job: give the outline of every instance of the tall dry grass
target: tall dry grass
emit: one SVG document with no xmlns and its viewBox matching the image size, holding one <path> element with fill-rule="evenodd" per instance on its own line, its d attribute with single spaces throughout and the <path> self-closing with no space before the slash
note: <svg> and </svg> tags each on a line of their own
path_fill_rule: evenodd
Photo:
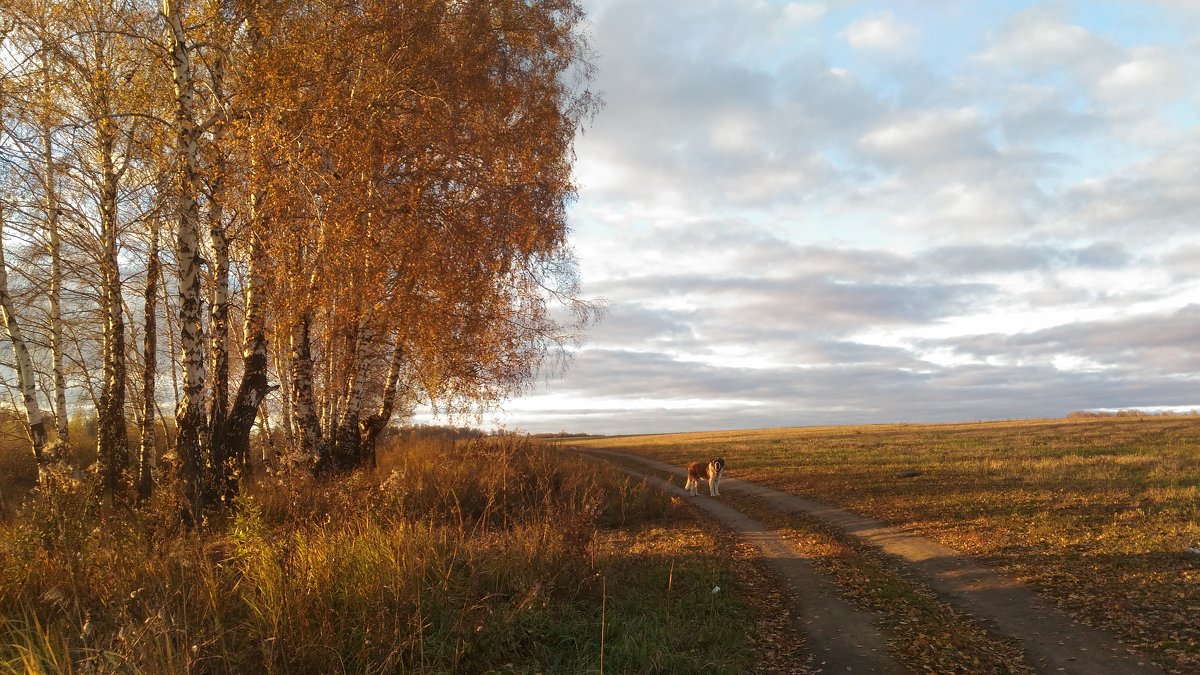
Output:
<svg viewBox="0 0 1200 675">
<path fill-rule="evenodd" d="M 411 441 L 382 453 L 379 470 L 321 481 L 304 476 L 263 475 L 247 486 L 237 512 L 189 529 L 180 524 L 177 485 L 161 484 L 152 501 L 127 510 L 105 511 L 96 499 L 98 477 L 58 475 L 51 486 L 37 488 L 0 528 L 0 672 L 356 672 L 594 671 L 599 656 L 601 589 L 593 545 L 601 527 L 637 526 L 661 517 L 670 506 L 662 495 L 611 470 L 554 452 L 517 436 L 456 441 Z M 658 646 L 611 646 L 627 660 L 609 661 L 609 672 L 636 671 L 639 657 Z M 699 578 L 692 589 L 700 594 L 711 581 Z"/>
</svg>

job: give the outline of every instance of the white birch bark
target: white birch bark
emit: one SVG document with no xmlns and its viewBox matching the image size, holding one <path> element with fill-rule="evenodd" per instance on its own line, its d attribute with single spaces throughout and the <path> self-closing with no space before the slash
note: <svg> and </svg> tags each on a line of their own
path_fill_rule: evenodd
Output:
<svg viewBox="0 0 1200 675">
<path fill-rule="evenodd" d="M 349 379 L 346 386 L 345 400 L 337 424 L 337 434 L 336 443 L 339 469 L 349 469 L 355 467 L 361 459 L 360 454 L 361 438 L 359 429 L 365 381 L 367 377 L 367 367 L 366 348 L 370 341 L 370 330 L 360 325 L 355 332 L 355 338 L 351 355 Z"/>
<path fill-rule="evenodd" d="M 310 311 L 304 311 L 293 326 L 291 336 L 290 354 L 292 381 L 292 395 L 293 418 L 296 425 L 297 450 L 320 466 L 329 461 L 326 445 L 323 440 L 313 393 L 313 362 L 311 352 L 310 334 L 311 316 Z"/>
<path fill-rule="evenodd" d="M 283 418 L 283 425 L 286 448 L 296 447 L 296 436 L 295 425 L 293 421 L 293 393 L 290 365 L 290 360 L 285 360 L 281 349 L 277 348 L 274 352 L 275 369 L 280 382 L 283 401 L 281 406 Z M 277 346 L 283 343 L 279 325 L 277 321 L 273 331 Z"/>
<path fill-rule="evenodd" d="M 211 268 L 213 283 L 212 295 L 209 307 L 209 350 L 211 381 L 209 388 L 209 446 L 213 455 L 213 465 L 219 473 L 228 474 L 233 471 L 225 437 L 225 429 L 229 403 L 229 308 L 230 266 L 229 241 L 224 220 L 225 181 L 226 163 L 224 155 L 225 120 L 221 117 L 214 126 L 212 143 L 216 150 L 209 196 L 209 242 L 213 257 Z M 212 67 L 211 88 L 220 105 L 224 105 L 224 59 L 218 54 Z M 225 483 L 231 477 L 225 475 Z"/>
<path fill-rule="evenodd" d="M 199 132 L 195 117 L 193 69 L 183 23 L 181 0 L 163 0 L 162 11 L 167 30 L 167 44 L 171 54 L 175 107 L 175 123 L 179 197 L 176 237 L 176 252 L 179 280 L 179 327 L 183 372 L 183 385 L 176 415 L 178 431 L 177 442 L 184 478 L 194 510 L 200 508 L 204 491 L 204 453 L 208 427 L 205 409 L 206 369 L 200 273 L 201 263 L 198 229 L 199 222 L 200 164 Z"/>
<path fill-rule="evenodd" d="M 266 282 L 263 270 L 266 252 L 261 238 L 257 232 L 253 232 L 248 273 L 249 277 L 246 295 L 246 312 L 244 321 L 243 368 L 242 380 L 229 411 L 224 440 L 231 457 L 244 469 L 249 468 L 249 437 L 255 417 L 267 395 L 276 388 L 268 383 L 268 354 L 266 336 L 266 325 L 263 305 Z M 251 221 L 256 226 L 262 225 L 257 220 L 255 207 L 257 200 L 252 198 Z"/>
<path fill-rule="evenodd" d="M 151 495 L 153 487 L 153 474 L 156 458 L 156 437 L 155 428 L 157 353 L 157 289 L 160 272 L 159 249 L 159 228 L 157 219 L 151 218 L 149 223 L 150 235 L 146 285 L 144 296 L 145 311 L 143 345 L 143 364 L 141 437 L 138 458 L 138 472 L 137 487 L 139 499 L 146 499 Z"/>
<path fill-rule="evenodd" d="M 223 226 L 212 225 L 210 229 L 210 242 L 214 255 L 212 270 L 214 285 L 210 308 L 209 324 L 212 383 L 210 390 L 210 417 L 212 426 L 218 429 L 221 425 L 218 420 L 224 420 L 228 403 L 228 354 L 229 328 L 228 324 L 230 267 L 229 245 Z M 214 204 L 210 212 L 210 218 L 221 219 L 223 208 Z"/>
<path fill-rule="evenodd" d="M 325 320 L 324 361 L 324 385 L 321 389 L 321 400 L 319 418 L 325 446 L 331 449 L 336 448 L 336 423 L 340 417 L 338 413 L 344 393 L 339 386 L 336 368 L 340 355 L 339 349 L 340 345 L 334 330 L 337 307 L 336 301 L 327 311 Z"/>
<path fill-rule="evenodd" d="M 213 281 L 212 295 L 209 307 L 209 353 L 211 372 L 208 396 L 208 444 L 212 457 L 213 470 L 219 475 L 215 478 L 226 485 L 225 492 L 230 493 L 230 483 L 237 485 L 230 450 L 227 446 L 225 435 L 229 402 L 229 304 L 230 267 L 229 244 L 223 221 L 223 178 L 218 176 L 214 181 L 210 202 L 209 219 L 209 237 L 213 258 L 211 269 Z M 223 162 L 219 162 L 218 173 L 224 170 Z"/>
<path fill-rule="evenodd" d="M 96 122 L 101 166 L 99 204 L 102 247 L 101 270 L 105 319 L 103 353 L 103 379 L 98 411 L 97 450 L 103 476 L 105 491 L 114 501 L 123 498 L 128 483 L 128 440 L 125 415 L 126 373 L 125 333 L 122 292 L 117 244 L 118 213 L 117 208 L 117 194 L 120 177 L 113 160 L 116 141 L 115 123 L 107 116 Z"/>
<path fill-rule="evenodd" d="M 58 443 L 63 444 L 69 442 L 69 413 L 66 400 L 66 384 L 63 363 L 63 333 L 61 307 L 62 270 L 61 249 L 61 237 L 59 229 L 60 213 L 53 157 L 53 147 L 50 132 L 47 128 L 43 137 L 43 159 L 45 175 L 44 191 L 47 231 L 47 253 L 50 259 L 49 300 L 50 340 L 52 376 L 54 389 L 56 431 Z"/>
<path fill-rule="evenodd" d="M 398 388 L 399 377 L 404 358 L 403 333 L 398 331 L 395 340 L 387 374 L 384 389 L 378 410 L 361 423 L 361 429 L 360 453 L 366 459 L 370 460 L 373 467 L 376 463 L 376 445 L 379 434 L 387 427 L 394 411 Z"/>
<path fill-rule="evenodd" d="M 250 244 L 245 303 L 242 352 L 243 368 L 241 381 L 228 410 L 228 416 L 224 422 L 223 441 L 230 458 L 246 473 L 251 469 L 249 442 L 255 416 L 260 414 L 267 434 L 266 417 L 263 401 L 277 386 L 270 385 L 268 379 L 269 357 L 266 331 L 265 306 L 267 251 L 263 238 L 266 234 L 268 219 L 263 210 L 264 192 L 253 186 L 250 193 L 250 208 L 247 228 Z M 253 20 L 247 23 L 247 37 L 250 53 L 255 55 L 261 47 L 262 34 Z M 260 159 L 255 136 L 250 139 L 251 177 L 260 175 Z M 214 73 L 214 89 L 220 99 L 223 95 L 224 60 L 218 60 Z M 223 133 L 224 119 L 217 133 Z M 223 181 L 223 167 L 217 174 Z"/>
<path fill-rule="evenodd" d="M 38 402 L 36 381 L 31 356 L 19 324 L 8 288 L 8 276 L 4 253 L 3 231 L 5 215 L 0 203 L 0 309 L 7 333 L 12 344 L 17 367 L 18 384 L 20 391 L 33 452 L 38 468 L 39 481 L 44 480 L 48 461 L 44 451 L 47 439 L 44 417 Z"/>
</svg>

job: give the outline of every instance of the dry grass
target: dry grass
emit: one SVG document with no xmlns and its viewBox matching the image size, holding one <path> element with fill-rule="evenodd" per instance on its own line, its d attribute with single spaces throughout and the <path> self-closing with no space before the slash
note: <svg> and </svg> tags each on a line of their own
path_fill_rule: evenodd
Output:
<svg viewBox="0 0 1200 675">
<path fill-rule="evenodd" d="M 947 425 L 899 425 L 782 429 L 577 440 L 570 445 L 630 450 L 676 463 L 722 454 L 729 463 L 728 474 L 807 496 L 901 526 L 982 559 L 1035 586 L 1069 612 L 1094 625 L 1108 629 L 1168 667 L 1191 672 L 1200 668 L 1200 558 L 1184 551 L 1200 541 L 1200 420 L 1189 418 L 1118 418 L 1005 422 Z M 897 472 L 915 469 L 922 475 L 898 480 Z"/>
<path fill-rule="evenodd" d="M 522 438 L 414 442 L 383 454 L 380 471 L 319 482 L 300 476 L 264 476 L 247 488 L 238 513 L 189 529 L 180 526 L 176 486 L 161 484 L 154 501 L 129 511 L 105 512 L 95 499 L 96 477 L 59 477 L 53 489 L 36 489 L 0 528 L 0 672 L 390 673 L 395 672 L 599 672 L 602 605 L 605 609 L 605 670 L 609 672 L 738 672 L 750 659 L 751 620 L 743 602 L 733 595 L 712 596 L 711 585 L 728 583 L 730 563 L 662 494 L 607 467 L 546 450 Z"/>
</svg>

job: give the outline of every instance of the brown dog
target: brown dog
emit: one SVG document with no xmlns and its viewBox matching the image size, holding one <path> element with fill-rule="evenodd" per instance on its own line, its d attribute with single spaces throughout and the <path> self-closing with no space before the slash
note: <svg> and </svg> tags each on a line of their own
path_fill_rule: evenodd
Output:
<svg viewBox="0 0 1200 675">
<path fill-rule="evenodd" d="M 704 479 L 708 481 L 710 496 L 720 496 L 719 485 L 725 463 L 723 458 L 713 458 L 709 463 L 697 462 L 689 463 L 687 481 L 684 488 L 693 496 L 698 496 L 698 488 L 699 480 Z"/>
</svg>

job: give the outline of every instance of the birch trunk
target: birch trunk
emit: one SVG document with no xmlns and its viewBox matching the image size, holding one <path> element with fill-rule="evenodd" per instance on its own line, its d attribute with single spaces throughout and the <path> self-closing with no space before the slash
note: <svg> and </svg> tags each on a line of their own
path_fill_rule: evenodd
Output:
<svg viewBox="0 0 1200 675">
<path fill-rule="evenodd" d="M 179 282 L 179 326 L 183 371 L 183 386 L 176 414 L 178 432 L 177 443 L 185 486 L 194 511 L 203 507 L 204 486 L 208 478 L 204 465 L 208 423 L 205 408 L 205 348 L 200 277 L 201 260 L 198 235 L 200 182 L 199 173 L 199 132 L 195 119 L 193 71 L 182 21 L 180 0 L 164 0 L 162 10 L 167 29 L 167 44 L 171 53 L 175 108 L 176 147 L 179 177 L 179 205 L 176 241 Z"/>
<path fill-rule="evenodd" d="M 102 295 L 105 317 L 103 353 L 103 379 L 98 409 L 97 451 L 102 473 L 105 493 L 115 502 L 124 498 L 128 485 L 129 446 L 125 415 L 126 379 L 125 329 L 117 241 L 118 214 L 117 205 L 118 175 L 113 162 L 115 132 L 110 119 L 101 119 L 98 124 L 100 148 L 101 180 L 99 205 L 102 246 Z"/>
<path fill-rule="evenodd" d="M 32 359 L 19 324 L 8 289 L 8 278 L 4 252 L 3 230 L 5 215 L 0 204 L 0 309 L 7 333 L 12 343 L 17 367 L 18 385 L 21 391 L 30 441 L 38 469 L 39 482 L 43 481 L 50 459 L 44 451 L 47 440 L 47 432 L 44 417 L 37 400 L 37 388 Z"/>
<path fill-rule="evenodd" d="M 324 362 L 324 385 L 321 389 L 321 399 L 319 411 L 319 421 L 325 447 L 331 450 L 336 449 L 336 423 L 339 418 L 338 411 L 343 393 L 335 385 L 338 381 L 336 365 L 340 356 L 340 343 L 334 329 L 337 306 L 336 301 L 327 310 L 325 319 Z"/>
<path fill-rule="evenodd" d="M 361 437 L 359 429 L 364 387 L 367 371 L 366 347 L 371 337 L 367 329 L 359 327 L 356 331 L 354 343 L 351 354 L 350 377 L 347 387 L 344 405 L 337 420 L 336 455 L 336 464 L 339 469 L 346 470 L 352 469 L 359 465 L 361 459 L 360 448 Z"/>
<path fill-rule="evenodd" d="M 162 283 L 160 287 L 160 294 L 159 299 L 163 308 L 163 317 L 165 321 L 167 344 L 167 353 L 169 357 L 168 370 L 171 376 L 172 410 L 176 410 L 181 399 L 179 379 L 180 366 L 177 342 L 178 333 L 174 318 L 178 313 L 177 309 L 172 303 L 172 296 L 168 284 Z M 167 446 L 173 448 L 177 447 L 173 439 Z"/>
<path fill-rule="evenodd" d="M 249 439 L 255 418 L 265 397 L 276 388 L 268 384 L 268 353 L 263 302 L 266 282 L 263 270 L 265 251 L 261 238 L 256 231 L 252 236 L 248 274 L 249 278 L 246 294 L 246 311 L 244 323 L 243 368 L 242 380 L 230 409 L 225 432 L 225 444 L 233 460 L 245 471 L 249 466 Z M 252 224 L 255 219 L 255 205 L 257 200 L 252 199 Z"/>
<path fill-rule="evenodd" d="M 218 177 L 214 182 L 210 204 L 209 237 L 214 259 L 211 267 L 214 284 L 210 307 L 209 340 L 211 372 L 208 407 L 209 414 L 208 429 L 214 483 L 212 487 L 222 489 L 228 495 L 230 484 L 236 485 L 235 468 L 232 455 L 225 442 L 225 431 L 228 408 L 229 376 L 229 358 L 228 354 L 229 328 L 228 324 L 230 271 L 229 245 L 223 222 L 223 208 L 220 202 L 223 197 L 222 178 Z M 224 166 L 218 166 L 217 171 L 222 171 Z"/>
<path fill-rule="evenodd" d="M 243 368 L 241 381 L 228 410 L 228 416 L 224 424 L 224 444 L 230 456 L 244 474 L 250 471 L 250 437 L 255 417 L 261 412 L 264 423 L 266 419 L 263 401 L 277 386 L 271 386 L 268 381 L 269 359 L 265 310 L 267 251 L 263 240 L 268 222 L 263 206 L 265 192 L 252 188 L 250 195 L 248 227 L 250 248 L 245 295 L 245 309 L 242 346 Z M 249 21 L 246 25 L 250 54 L 257 54 L 262 46 L 262 35 L 256 21 Z M 259 176 L 261 168 L 257 137 L 251 135 L 250 176 Z M 214 74 L 214 88 L 221 97 L 225 62 L 219 59 Z"/>
<path fill-rule="evenodd" d="M 236 463 L 230 449 L 226 447 L 225 429 L 229 403 L 229 328 L 228 324 L 230 273 L 229 241 L 224 220 L 225 185 L 227 164 L 224 155 L 225 120 L 221 117 L 214 126 L 212 143 L 216 150 L 209 196 L 209 241 L 213 256 L 211 268 L 214 283 L 210 307 L 210 346 L 211 384 L 209 388 L 209 445 L 216 482 L 224 486 L 224 493 L 232 498 L 230 486 L 236 487 Z M 211 86 L 213 93 L 222 106 L 226 103 L 224 93 L 224 59 L 218 55 L 213 63 Z"/>
<path fill-rule="evenodd" d="M 69 440 L 69 414 L 66 401 L 66 386 L 63 362 L 63 333 L 61 313 L 62 264 L 61 257 L 61 237 L 59 229 L 60 214 L 53 158 L 53 147 L 50 132 L 46 130 L 43 140 L 43 161 L 45 169 L 45 206 L 48 235 L 47 252 L 50 259 L 49 307 L 51 360 L 54 391 L 56 432 L 59 444 L 65 445 Z"/>
<path fill-rule="evenodd" d="M 260 463 L 265 466 L 276 452 L 276 444 L 267 408 L 266 406 L 259 406 L 259 424 L 263 435 L 262 437 L 264 441 L 261 445 L 261 450 Z M 248 468 L 252 465 L 247 461 Z"/>
<path fill-rule="evenodd" d="M 311 312 L 306 310 L 292 328 L 290 356 L 292 376 L 292 390 L 293 418 L 296 425 L 297 449 L 303 456 L 313 461 L 317 468 L 324 468 L 329 464 L 328 447 L 324 442 L 313 395 L 313 363 L 311 351 Z"/>
<path fill-rule="evenodd" d="M 283 400 L 281 408 L 283 417 L 284 441 L 286 449 L 295 447 L 296 442 L 292 411 L 293 412 L 290 361 L 286 363 L 282 356 L 282 351 L 277 348 L 274 352 L 275 369 L 279 379 L 283 396 Z M 280 332 L 279 322 L 275 322 L 273 333 L 277 344 L 281 344 L 283 342 Z"/>
<path fill-rule="evenodd" d="M 393 413 L 397 394 L 399 377 L 404 355 L 402 335 L 398 333 L 394 345 L 385 382 L 385 386 L 379 408 L 361 424 L 361 438 L 359 450 L 362 461 L 369 461 L 372 467 L 377 466 L 377 441 L 379 436 L 389 423 Z"/>
<path fill-rule="evenodd" d="M 153 471 L 156 461 L 156 435 L 155 430 L 157 347 L 157 288 L 160 274 L 159 247 L 159 228 L 157 219 L 151 218 L 149 222 L 150 237 L 144 305 L 145 310 L 143 345 L 143 362 L 141 439 L 138 456 L 138 468 L 137 491 L 139 499 L 143 500 L 151 496 L 153 485 Z"/>
</svg>

